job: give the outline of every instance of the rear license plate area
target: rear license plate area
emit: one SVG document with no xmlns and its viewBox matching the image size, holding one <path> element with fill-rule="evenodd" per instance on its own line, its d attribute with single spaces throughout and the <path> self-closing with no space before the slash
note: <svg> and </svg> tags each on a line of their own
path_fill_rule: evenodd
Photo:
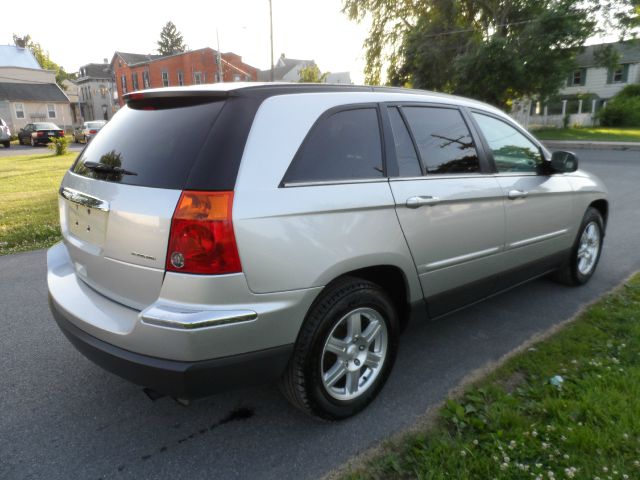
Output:
<svg viewBox="0 0 640 480">
<path fill-rule="evenodd" d="M 90 207 L 67 201 L 67 216 L 69 233 L 78 239 L 93 245 L 102 246 L 105 239 L 108 216 L 108 212 L 95 208 Z"/>
</svg>

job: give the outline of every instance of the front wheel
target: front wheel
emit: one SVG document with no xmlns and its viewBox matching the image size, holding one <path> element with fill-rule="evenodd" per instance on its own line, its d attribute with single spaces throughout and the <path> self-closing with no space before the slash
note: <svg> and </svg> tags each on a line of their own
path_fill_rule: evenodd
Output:
<svg viewBox="0 0 640 480">
<path fill-rule="evenodd" d="M 373 282 L 353 277 L 345 277 L 329 287 L 310 309 L 300 332 L 292 358 L 280 383 L 281 389 L 292 404 L 306 413 L 327 419 L 336 420 L 349 417 L 364 409 L 377 395 L 385 383 L 394 363 L 398 347 L 399 323 L 395 306 L 385 291 Z"/>
<path fill-rule="evenodd" d="M 556 273 L 556 279 L 565 284 L 574 286 L 586 284 L 593 275 L 595 271 L 600 258 L 604 235 L 604 224 L 602 216 L 595 208 L 589 207 L 586 212 L 580 227 L 578 234 L 571 251 L 570 257 L 560 270 Z"/>
</svg>

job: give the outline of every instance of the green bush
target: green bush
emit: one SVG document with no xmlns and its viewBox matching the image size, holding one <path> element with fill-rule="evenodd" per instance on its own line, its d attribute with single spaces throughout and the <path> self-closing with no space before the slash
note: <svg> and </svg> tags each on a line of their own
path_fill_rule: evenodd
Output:
<svg viewBox="0 0 640 480">
<path fill-rule="evenodd" d="M 63 155 L 67 153 L 68 141 L 64 135 L 63 137 L 54 137 L 50 139 L 51 143 L 50 142 L 49 147 L 55 151 L 55 155 Z"/>
<path fill-rule="evenodd" d="M 606 126 L 615 126 L 640 127 L 640 84 L 629 85 L 622 90 L 609 102 L 605 108 L 601 109 L 598 115 L 601 125 Z"/>
</svg>

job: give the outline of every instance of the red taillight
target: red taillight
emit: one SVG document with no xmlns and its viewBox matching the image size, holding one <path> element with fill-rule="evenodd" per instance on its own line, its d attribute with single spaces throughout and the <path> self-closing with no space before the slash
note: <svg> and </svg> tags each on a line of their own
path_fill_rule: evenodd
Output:
<svg viewBox="0 0 640 480">
<path fill-rule="evenodd" d="M 97 132 L 97 130 L 93 129 L 88 132 L 91 134 L 96 134 Z"/>
<path fill-rule="evenodd" d="M 38 137 L 41 137 L 45 135 L 44 132 L 40 131 L 38 131 L 37 134 Z"/>
<path fill-rule="evenodd" d="M 206 192 L 184 191 L 181 196 L 172 219 L 169 243 L 166 262 L 166 270 L 176 272 L 198 274 L 219 274 L 236 273 L 242 271 L 233 229 L 232 216 L 233 192 Z"/>
</svg>

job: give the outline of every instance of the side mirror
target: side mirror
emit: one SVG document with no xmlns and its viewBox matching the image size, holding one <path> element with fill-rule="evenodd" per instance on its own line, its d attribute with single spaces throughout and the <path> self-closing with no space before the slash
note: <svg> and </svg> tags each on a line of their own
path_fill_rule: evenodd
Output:
<svg viewBox="0 0 640 480">
<path fill-rule="evenodd" d="M 568 173 L 575 172 L 578 168 L 578 158 L 574 153 L 566 151 L 555 151 L 552 155 L 550 162 L 553 171 L 557 173 Z"/>
</svg>

